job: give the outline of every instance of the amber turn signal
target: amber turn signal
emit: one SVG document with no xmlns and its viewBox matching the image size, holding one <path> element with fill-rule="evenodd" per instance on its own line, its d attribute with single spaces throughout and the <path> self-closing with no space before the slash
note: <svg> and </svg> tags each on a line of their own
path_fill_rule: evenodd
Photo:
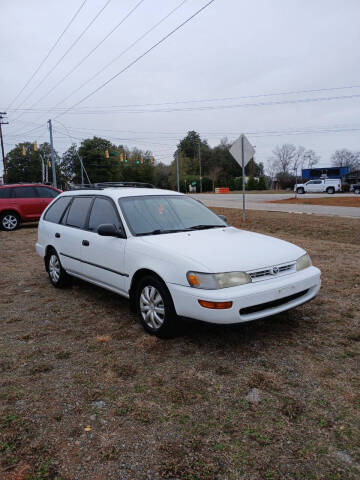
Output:
<svg viewBox="0 0 360 480">
<path fill-rule="evenodd" d="M 212 309 L 228 309 L 232 307 L 232 303 L 234 303 L 230 301 L 224 302 L 214 302 L 202 300 L 198 300 L 199 303 L 202 307 Z"/>
<path fill-rule="evenodd" d="M 189 273 L 187 276 L 189 282 L 192 287 L 196 287 L 200 285 L 200 283 L 196 275 Z"/>
</svg>

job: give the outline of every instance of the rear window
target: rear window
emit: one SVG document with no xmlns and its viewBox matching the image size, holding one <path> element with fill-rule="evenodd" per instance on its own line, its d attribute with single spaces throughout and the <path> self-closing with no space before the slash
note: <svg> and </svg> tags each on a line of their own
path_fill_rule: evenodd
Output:
<svg viewBox="0 0 360 480">
<path fill-rule="evenodd" d="M 54 198 L 59 195 L 60 192 L 48 187 L 36 187 L 36 189 L 40 198 Z"/>
<path fill-rule="evenodd" d="M 12 192 L 12 188 L 0 188 L 0 199 L 6 199 L 11 197 Z"/>
<path fill-rule="evenodd" d="M 66 223 L 67 225 L 79 228 L 84 228 L 86 221 L 90 205 L 93 199 L 92 197 L 82 197 L 78 196 L 80 197 L 75 197 L 70 207 Z"/>
<path fill-rule="evenodd" d="M 29 186 L 25 186 L 21 187 L 13 187 L 14 195 L 12 195 L 16 198 L 38 198 L 38 195 L 36 191 L 35 187 Z"/>
<path fill-rule="evenodd" d="M 55 223 L 59 223 L 61 218 L 63 214 L 70 202 L 72 197 L 68 196 L 63 196 L 65 197 L 61 197 L 52 204 L 47 211 L 44 217 L 44 220 Z"/>
</svg>

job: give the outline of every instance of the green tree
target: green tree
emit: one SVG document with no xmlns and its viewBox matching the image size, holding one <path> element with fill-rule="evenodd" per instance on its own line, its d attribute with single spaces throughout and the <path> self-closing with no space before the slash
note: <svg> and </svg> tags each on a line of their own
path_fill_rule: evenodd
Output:
<svg viewBox="0 0 360 480">
<path fill-rule="evenodd" d="M 46 164 L 51 160 L 50 147 L 49 143 L 46 142 L 40 145 L 37 152 L 34 151 L 34 143 L 29 142 L 25 142 L 16 145 L 6 156 L 7 166 L 7 183 L 30 182 L 42 182 L 42 158 L 49 171 L 49 181 L 52 182 L 52 169 Z M 56 151 L 55 153 L 55 157 L 57 176 L 60 183 L 64 182 L 58 165 L 59 157 Z M 25 149 L 25 155 L 23 155 L 23 146 Z"/>
<path fill-rule="evenodd" d="M 249 190 L 257 190 L 258 188 L 258 181 L 252 176 L 250 176 L 246 185 L 246 189 Z"/>
<path fill-rule="evenodd" d="M 80 172 L 80 162 L 77 148 L 76 144 L 72 144 L 63 154 L 59 164 L 60 170 L 63 176 L 67 182 L 80 183 L 81 180 L 79 176 Z"/>
<path fill-rule="evenodd" d="M 170 174 L 170 166 L 164 164 L 160 162 L 154 168 L 154 183 L 157 188 L 168 189 L 170 188 L 169 178 Z"/>
<path fill-rule="evenodd" d="M 107 149 L 109 152 L 117 151 L 117 147 L 108 140 L 106 139 L 94 136 L 92 139 L 87 139 L 83 140 L 79 149 L 79 154 L 83 161 L 84 166 L 92 183 L 111 181 L 117 181 L 121 180 L 120 155 L 114 156 L 110 155 L 107 159 L 105 153 Z M 76 177 L 80 179 L 80 161 L 76 166 L 75 171 Z"/>
</svg>

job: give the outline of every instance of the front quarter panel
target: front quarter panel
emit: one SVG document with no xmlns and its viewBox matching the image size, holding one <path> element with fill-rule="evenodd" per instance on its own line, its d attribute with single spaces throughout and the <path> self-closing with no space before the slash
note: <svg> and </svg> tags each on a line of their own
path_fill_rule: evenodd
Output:
<svg viewBox="0 0 360 480">
<path fill-rule="evenodd" d="M 158 275 L 166 283 L 171 283 L 186 286 L 188 285 L 186 274 L 189 270 L 196 270 L 207 271 L 204 265 L 194 262 L 190 259 L 181 255 L 176 255 L 172 252 L 152 246 L 142 241 L 140 237 L 130 237 L 127 241 L 125 259 L 125 267 L 128 274 L 128 289 L 130 289 L 133 276 L 139 269 L 147 269 L 152 271 Z"/>
</svg>

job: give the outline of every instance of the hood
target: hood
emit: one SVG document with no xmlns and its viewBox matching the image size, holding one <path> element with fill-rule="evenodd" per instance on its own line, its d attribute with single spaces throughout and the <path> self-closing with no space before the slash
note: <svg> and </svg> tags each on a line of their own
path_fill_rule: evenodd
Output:
<svg viewBox="0 0 360 480">
<path fill-rule="evenodd" d="M 303 249 L 288 242 L 272 237 L 231 227 L 197 231 L 175 233 L 140 237 L 144 243 L 156 248 L 160 251 L 174 256 L 178 259 L 181 257 L 188 260 L 190 268 L 216 273 L 234 271 L 248 271 L 294 261 L 306 252 Z"/>
</svg>

